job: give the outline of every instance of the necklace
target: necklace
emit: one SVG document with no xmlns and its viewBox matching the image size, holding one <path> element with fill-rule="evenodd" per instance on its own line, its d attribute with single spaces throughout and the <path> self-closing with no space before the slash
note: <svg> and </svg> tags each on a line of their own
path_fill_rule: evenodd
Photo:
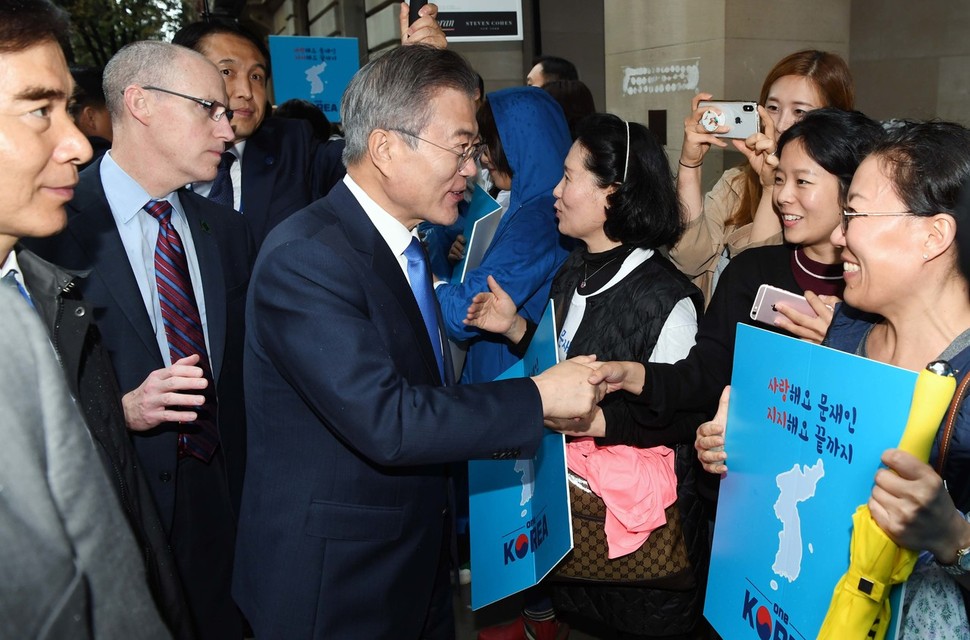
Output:
<svg viewBox="0 0 970 640">
<path fill-rule="evenodd" d="M 592 274 L 588 274 L 588 263 L 584 262 L 584 276 L 579 286 L 579 290 L 585 289 L 589 278 L 594 276 L 614 261 L 617 259 L 614 257 L 609 260 L 595 270 Z"/>
<path fill-rule="evenodd" d="M 800 248 L 796 248 L 794 252 L 795 263 L 802 271 L 810 276 L 819 280 L 842 280 L 844 276 L 827 276 L 819 275 L 810 271 L 803 265 L 799 259 L 799 252 Z"/>
</svg>

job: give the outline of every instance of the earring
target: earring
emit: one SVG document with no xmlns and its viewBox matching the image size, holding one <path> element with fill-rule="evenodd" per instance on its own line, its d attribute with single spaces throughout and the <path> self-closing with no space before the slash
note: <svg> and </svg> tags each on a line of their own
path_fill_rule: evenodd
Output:
<svg viewBox="0 0 970 640">
<path fill-rule="evenodd" d="M 927 253 L 923 253 L 922 256 L 923 260 L 928 260 L 929 258 L 929 257 Z"/>
</svg>

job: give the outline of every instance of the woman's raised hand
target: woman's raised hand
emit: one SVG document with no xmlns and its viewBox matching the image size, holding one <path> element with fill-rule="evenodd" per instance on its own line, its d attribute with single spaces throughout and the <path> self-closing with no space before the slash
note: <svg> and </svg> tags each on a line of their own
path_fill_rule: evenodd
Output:
<svg viewBox="0 0 970 640">
<path fill-rule="evenodd" d="M 698 103 L 703 100 L 710 100 L 713 96 L 708 93 L 698 93 L 692 100 L 691 113 L 685 118 L 684 125 L 685 134 L 680 159 L 681 168 L 694 168 L 699 167 L 711 146 L 728 147 L 725 143 L 712 132 L 706 131 L 700 121 L 707 108 L 699 108 Z M 722 133 L 729 131 L 728 125 L 722 125 L 715 132 Z"/>
<path fill-rule="evenodd" d="M 466 325 L 476 327 L 492 333 L 507 335 L 519 324 L 519 320 L 523 320 L 517 314 L 517 308 L 514 301 L 501 287 L 493 277 L 489 274 L 487 281 L 490 291 L 476 294 L 473 298 L 468 308 L 466 318 L 462 321 Z"/>
<path fill-rule="evenodd" d="M 753 135 L 744 140 L 733 140 L 734 147 L 745 156 L 752 167 L 759 176 L 763 188 L 774 187 L 774 171 L 778 165 L 776 137 L 776 132 L 774 122 L 768 115 L 764 107 L 759 105 L 758 112 L 764 127 L 764 131 Z"/>
<path fill-rule="evenodd" d="M 826 335 L 834 314 L 834 306 L 841 301 L 838 297 L 826 295 L 819 296 L 810 291 L 805 291 L 805 298 L 816 314 L 816 318 L 802 313 L 780 301 L 776 306 L 780 314 L 774 324 L 800 338 L 820 345 Z"/>
</svg>

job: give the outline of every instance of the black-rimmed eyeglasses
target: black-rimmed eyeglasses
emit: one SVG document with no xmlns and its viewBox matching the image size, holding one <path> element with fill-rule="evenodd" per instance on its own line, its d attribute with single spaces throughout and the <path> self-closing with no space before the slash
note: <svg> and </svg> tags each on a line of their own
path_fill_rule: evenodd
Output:
<svg viewBox="0 0 970 640">
<path fill-rule="evenodd" d="M 454 149 L 440 145 L 403 129 L 391 129 L 397 132 L 404 134 L 451 153 L 457 157 L 458 161 L 456 172 L 461 170 L 469 160 L 476 161 L 481 157 L 485 149 L 485 144 L 481 141 L 473 143 L 464 148 L 464 150 L 460 152 Z"/>
<path fill-rule="evenodd" d="M 180 97 L 194 102 L 205 108 L 208 112 L 210 119 L 219 123 L 224 116 L 231 122 L 233 115 L 233 111 L 220 102 L 207 100 L 200 98 L 191 96 L 170 90 L 154 86 L 142 86 L 143 89 L 161 92 Z"/>
<path fill-rule="evenodd" d="M 843 235 L 847 234 L 847 231 L 850 219 L 854 217 L 904 217 L 917 215 L 916 213 L 910 212 L 853 212 L 842 210 L 841 225 Z"/>
</svg>

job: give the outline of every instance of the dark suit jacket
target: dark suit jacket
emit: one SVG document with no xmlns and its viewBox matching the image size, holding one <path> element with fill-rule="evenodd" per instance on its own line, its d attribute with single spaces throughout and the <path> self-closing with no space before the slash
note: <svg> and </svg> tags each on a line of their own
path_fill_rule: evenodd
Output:
<svg viewBox="0 0 970 640">
<path fill-rule="evenodd" d="M 258 246 L 273 227 L 290 215 L 326 194 L 345 172 L 342 161 L 334 143 L 322 144 L 313 138 L 309 124 L 305 121 L 270 117 L 265 120 L 257 131 L 247 140 L 242 159 L 242 196 L 241 207 Z"/>
<path fill-rule="evenodd" d="M 40 255 L 70 270 L 90 270 L 90 275 L 79 282 L 82 295 L 91 308 L 109 354 L 122 392 L 127 392 L 139 386 L 151 372 L 164 366 L 152 326 L 100 181 L 100 161 L 83 171 L 73 199 L 68 205 L 68 224 L 66 230 L 57 236 L 23 243 Z M 254 248 L 246 225 L 240 214 L 183 189 L 178 194 L 191 229 L 204 288 L 210 356 L 218 400 L 218 424 L 233 499 L 238 503 L 245 457 L 245 422 L 241 368 L 244 306 Z M 171 528 L 175 497 L 177 457 L 177 425 L 165 425 L 132 437 L 167 532 Z"/>
<path fill-rule="evenodd" d="M 248 302 L 245 369 L 249 434 L 249 456 L 237 544 L 233 594 L 260 639 L 417 639 L 427 614 L 439 560 L 447 495 L 446 462 L 482 457 L 532 456 L 542 434 L 541 401 L 533 382 L 521 379 L 480 385 L 442 387 L 427 333 L 413 294 L 396 259 L 346 186 L 340 183 L 327 196 L 279 225 L 264 243 L 254 270 L 252 293 Z"/>
</svg>

